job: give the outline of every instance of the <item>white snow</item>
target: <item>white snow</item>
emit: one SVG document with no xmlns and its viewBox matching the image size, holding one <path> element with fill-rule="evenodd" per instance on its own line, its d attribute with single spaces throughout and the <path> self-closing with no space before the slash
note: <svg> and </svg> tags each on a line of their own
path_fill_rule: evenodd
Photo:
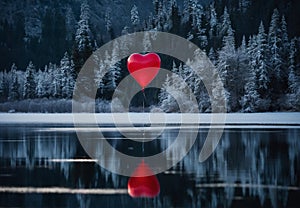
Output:
<svg viewBox="0 0 300 208">
<path fill-rule="evenodd" d="M 75 115 L 77 119 L 82 118 L 76 123 L 83 124 L 92 124 L 96 121 L 100 124 L 122 124 L 124 125 L 132 123 L 141 124 L 145 123 L 152 124 L 212 124 L 222 124 L 222 118 L 217 122 L 211 121 L 213 116 L 220 115 L 221 118 L 226 117 L 225 122 L 226 125 L 267 125 L 300 125 L 300 112 L 289 112 L 287 113 L 241 113 L 219 114 L 175 114 L 153 113 L 118 113 L 112 114 L 108 113 L 98 114 L 88 114 L 84 113 L 78 114 L 67 113 L 57 114 L 29 113 L 0 113 L 0 124 L 74 124 L 73 117 Z"/>
</svg>

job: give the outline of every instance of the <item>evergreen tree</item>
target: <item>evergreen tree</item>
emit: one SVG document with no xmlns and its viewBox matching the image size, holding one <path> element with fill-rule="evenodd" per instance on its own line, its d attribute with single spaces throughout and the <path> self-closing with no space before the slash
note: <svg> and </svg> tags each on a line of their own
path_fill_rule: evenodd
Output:
<svg viewBox="0 0 300 208">
<path fill-rule="evenodd" d="M 280 72 L 281 78 L 281 86 L 282 88 L 281 93 L 284 94 L 286 89 L 288 88 L 287 82 L 288 84 L 288 77 L 289 71 L 288 67 L 289 63 L 289 54 L 290 44 L 288 36 L 287 28 L 287 24 L 285 18 L 285 17 L 283 14 L 281 21 L 280 39 L 282 40 L 282 46 L 280 52 L 280 56 L 282 60 L 281 73 Z"/>
<path fill-rule="evenodd" d="M 280 33 L 281 31 L 280 37 L 281 35 L 280 39 L 282 40 L 282 49 L 283 47 L 282 51 L 283 55 L 282 54 L 283 60 L 287 60 L 285 59 L 288 58 L 289 52 L 288 54 L 289 50 L 289 41 L 287 29 L 287 24 L 285 18 L 285 17 L 283 14 L 281 21 L 281 29 Z"/>
<path fill-rule="evenodd" d="M 274 102 L 273 103 L 275 104 L 278 97 L 282 92 L 281 89 L 283 88 L 281 80 L 282 72 L 282 67 L 283 61 L 281 55 L 282 45 L 282 41 L 280 36 L 281 32 L 279 17 L 279 13 L 277 9 L 275 9 L 272 16 L 270 24 L 268 36 L 269 49 L 269 64 L 271 79 L 271 86 L 273 87 L 272 98 Z"/>
<path fill-rule="evenodd" d="M 110 39 L 111 40 L 115 38 L 114 31 L 112 26 L 111 13 L 111 9 L 109 8 L 107 8 L 105 16 L 105 25 L 106 31 Z"/>
<path fill-rule="evenodd" d="M 44 71 L 43 73 L 40 69 L 38 72 L 36 83 L 37 83 L 36 90 L 36 96 L 39 98 L 45 97 L 46 93 L 45 86 L 44 81 L 45 83 L 45 76 Z"/>
<path fill-rule="evenodd" d="M 30 61 L 29 65 L 28 65 L 25 73 L 25 77 L 24 88 L 23 97 L 26 99 L 32 99 L 36 97 L 36 93 L 35 92 L 36 88 L 35 75 L 35 67 L 31 61 Z"/>
<path fill-rule="evenodd" d="M 239 11 L 243 12 L 244 13 L 245 13 L 247 9 L 248 9 L 252 2 L 251 0 L 239 0 L 239 6 L 238 7 Z"/>
<path fill-rule="evenodd" d="M 241 100 L 242 111 L 245 112 L 256 112 L 259 108 L 259 96 L 256 83 L 256 74 L 254 70 L 251 70 L 249 74 L 248 80 L 245 86 L 245 93 Z"/>
<path fill-rule="evenodd" d="M 219 23 L 218 29 L 219 33 L 218 32 L 219 37 L 222 37 L 228 33 L 228 30 L 231 26 L 231 22 L 229 14 L 226 6 L 225 6 L 223 14 L 221 18 L 222 21 L 220 25 Z"/>
<path fill-rule="evenodd" d="M 228 101 L 228 107 L 229 111 L 234 110 L 237 106 L 239 102 L 238 101 L 236 89 L 237 80 L 235 78 L 237 74 L 237 68 L 238 62 L 236 54 L 235 47 L 234 32 L 231 26 L 230 21 L 229 23 L 226 34 L 223 38 L 223 46 L 219 52 L 218 54 L 219 54 L 217 66 L 217 70 L 218 70 L 222 81 L 227 91 L 226 94 Z"/>
<path fill-rule="evenodd" d="M 291 40 L 290 48 L 289 59 L 289 80 L 288 78 L 289 93 L 293 94 L 297 92 L 299 89 L 299 82 L 300 80 L 297 79 L 297 76 L 295 72 L 295 64 L 296 50 L 296 40 L 295 38 Z"/>
<path fill-rule="evenodd" d="M 299 74 L 296 74 L 295 59 L 297 51 L 296 48 L 296 40 L 295 38 L 291 41 L 290 45 L 289 64 L 288 86 L 288 101 L 290 108 L 294 109 L 295 110 L 300 110 L 300 87 L 299 89 L 300 83 L 300 79 Z"/>
<path fill-rule="evenodd" d="M 112 91 L 117 87 L 118 79 L 120 78 L 121 70 L 121 62 L 120 62 L 118 57 L 119 57 L 118 51 L 119 47 L 119 43 L 117 42 L 116 41 L 113 47 L 114 47 L 112 53 L 110 67 L 109 76 L 108 85 L 107 87 Z M 111 64 L 114 63 L 116 64 Z"/>
<path fill-rule="evenodd" d="M 65 52 L 64 56 L 60 62 L 60 72 L 62 76 L 61 77 L 62 81 L 61 79 L 61 93 L 63 98 L 71 98 L 72 96 L 74 85 L 75 82 L 72 75 L 73 73 L 73 69 L 71 61 L 67 52 Z"/>
<path fill-rule="evenodd" d="M 66 39 L 67 41 L 71 41 L 74 40 L 74 37 L 73 37 L 76 30 L 76 21 L 73 11 L 71 7 L 67 7 L 66 15 L 65 19 L 66 31 Z"/>
<path fill-rule="evenodd" d="M 212 46 L 209 51 L 209 52 L 208 56 L 211 62 L 215 65 L 216 64 L 217 56 L 215 51 Z"/>
<path fill-rule="evenodd" d="M 76 73 L 78 74 L 82 66 L 92 53 L 92 49 L 91 32 L 89 26 L 89 7 L 86 1 L 84 1 L 81 6 L 81 12 L 80 19 L 78 23 L 78 28 L 76 32 L 74 49 L 73 50 L 73 56 L 72 58 L 73 60 Z"/>
<path fill-rule="evenodd" d="M 1 71 L 0 84 L 0 100 L 3 100 L 4 101 L 8 99 L 9 95 L 9 85 L 10 87 L 9 79 L 9 75 L 6 71 L 6 70 L 2 72 Z"/>
<path fill-rule="evenodd" d="M 176 0 L 171 0 L 170 5 L 171 5 L 170 18 L 171 21 L 170 30 L 169 29 L 170 33 L 171 33 L 179 35 L 180 33 L 181 16 L 180 15 L 178 6 Z"/>
<path fill-rule="evenodd" d="M 17 76 L 17 68 L 14 62 L 13 65 L 12 64 L 11 69 L 9 73 L 10 74 L 8 82 L 9 82 L 9 93 L 8 98 L 11 100 L 19 99 L 19 94 L 18 89 L 19 91 L 19 86 Z M 18 85 L 18 87 L 14 86 L 14 84 Z M 18 98 L 15 97 L 17 96 Z"/>
<path fill-rule="evenodd" d="M 138 9 L 136 5 L 134 5 L 131 10 L 131 23 L 133 27 L 135 32 L 137 31 L 140 23 L 140 21 Z"/>
<path fill-rule="evenodd" d="M 216 41 L 215 41 L 217 34 L 217 24 L 218 22 L 217 15 L 214 4 L 213 2 L 210 6 L 210 10 L 209 27 L 209 38 L 212 46 L 215 47 L 216 47 L 215 44 Z"/>
<path fill-rule="evenodd" d="M 1 102 L 4 98 L 4 74 L 1 70 L 0 72 L 0 100 Z"/>
<path fill-rule="evenodd" d="M 166 112 L 179 112 L 184 113 L 190 112 L 190 113 L 199 111 L 198 110 L 198 106 L 193 105 L 193 103 L 191 100 L 191 94 L 190 87 L 186 87 L 187 82 L 190 77 L 182 77 L 182 79 L 178 78 L 181 76 L 176 73 L 173 73 L 170 78 L 168 75 L 159 96 L 160 103 L 160 107 Z M 173 68 L 172 71 L 174 72 L 179 71 L 179 72 L 183 70 L 182 68 Z M 178 103 L 181 103 L 181 109 L 178 108 Z M 186 67 L 185 71 L 187 72 L 182 72 L 183 74 L 187 73 L 188 69 Z"/>
<path fill-rule="evenodd" d="M 263 23 L 261 22 L 258 33 L 256 38 L 257 44 L 254 54 L 253 54 L 256 61 L 256 65 L 255 67 L 257 71 L 258 83 L 258 90 L 261 97 L 261 98 L 265 98 L 269 96 L 269 82 L 270 82 L 268 69 L 267 66 L 267 60 L 268 48 L 267 44 L 266 35 L 264 29 Z"/>
<path fill-rule="evenodd" d="M 18 80 L 18 76 L 14 76 L 13 83 L 12 81 L 12 86 L 10 94 L 10 99 L 13 100 L 19 100 L 20 98 L 20 92 L 19 94 L 20 85 Z"/>
<path fill-rule="evenodd" d="M 248 79 L 248 74 L 250 58 L 248 54 L 245 36 L 243 36 L 241 45 L 240 46 L 237 50 L 236 53 L 237 64 L 236 68 L 237 73 L 236 74 L 236 78 L 235 78 L 237 81 L 235 85 L 236 87 L 237 98 L 241 98 L 245 93 L 245 84 L 247 83 Z M 241 108 L 241 107 L 242 106 L 238 107 Z"/>
</svg>

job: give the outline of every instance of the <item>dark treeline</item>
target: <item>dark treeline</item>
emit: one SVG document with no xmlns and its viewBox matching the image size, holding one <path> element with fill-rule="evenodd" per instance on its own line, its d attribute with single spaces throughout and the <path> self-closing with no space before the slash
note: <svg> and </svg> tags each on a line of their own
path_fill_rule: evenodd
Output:
<svg viewBox="0 0 300 208">
<path fill-rule="evenodd" d="M 69 36 L 68 46 L 64 46 L 54 43 L 58 47 L 65 47 L 66 51 L 59 63 L 50 63 L 42 67 L 35 67 L 35 62 L 30 62 L 26 68 L 18 68 L 17 64 L 12 64 L 11 69 L 0 72 L 0 101 L 5 102 L 16 102 L 26 99 L 71 99 L 76 77 L 82 66 L 89 56 L 104 43 L 120 35 L 138 31 L 146 31 L 153 30 L 173 33 L 184 37 L 198 45 L 208 56 L 215 65 L 220 75 L 226 90 L 225 96 L 227 100 L 229 113 L 239 111 L 248 112 L 300 110 L 300 41 L 297 30 L 293 28 L 298 22 L 293 2 L 283 3 L 279 1 L 264 1 L 264 4 L 246 0 L 216 1 L 208 1 L 203 4 L 199 1 L 193 0 L 185 0 L 182 9 L 175 0 L 167 0 L 163 1 L 153 0 L 153 10 L 147 18 L 141 17 L 142 8 L 134 6 L 129 10 L 131 23 L 124 26 L 120 33 L 115 28 L 112 20 L 113 10 L 107 9 L 105 13 L 104 27 L 99 36 L 91 27 L 91 5 L 85 1 L 81 4 L 80 15 L 77 25 L 74 17 L 68 17 L 73 9 L 69 9 L 66 15 L 75 29 L 65 34 Z M 178 106 L 172 96 L 165 92 L 172 90 L 179 94 L 187 103 L 185 111 L 193 113 L 195 108 L 199 108 L 201 112 L 211 112 L 209 97 L 200 79 L 194 76 L 193 72 L 183 64 L 163 55 L 162 60 L 165 67 L 180 75 L 190 87 L 198 100 L 199 106 L 190 106 L 180 83 L 175 77 L 168 77 L 161 91 L 155 90 L 149 91 L 147 96 L 155 98 L 155 102 L 148 104 L 157 106 L 167 112 L 178 112 Z M 99 88 L 97 95 L 98 100 L 110 100 L 112 93 L 122 78 L 128 74 L 125 60 L 118 60 L 117 64 L 111 67 L 110 72 L 101 80 L 95 80 Z M 37 19 L 32 17 L 30 25 L 36 26 L 27 28 L 32 36 L 25 41 L 34 41 L 39 33 L 44 39 L 43 33 L 50 35 L 46 31 L 61 24 L 56 25 L 52 23 L 44 28 L 36 27 Z M 119 46 L 115 46 L 112 53 L 107 59 L 113 60 Z M 69 26 L 65 21 L 62 31 L 66 31 Z M 43 44 L 38 40 L 35 44 Z M 54 21 L 59 21 L 57 16 Z"/>
</svg>

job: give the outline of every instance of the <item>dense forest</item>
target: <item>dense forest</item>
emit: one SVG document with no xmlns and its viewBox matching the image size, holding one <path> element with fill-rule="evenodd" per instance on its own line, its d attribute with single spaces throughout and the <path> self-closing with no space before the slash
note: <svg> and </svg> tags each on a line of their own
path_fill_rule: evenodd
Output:
<svg viewBox="0 0 300 208">
<path fill-rule="evenodd" d="M 128 6 L 125 1 L 119 1 L 124 7 L 101 7 L 101 16 L 94 12 L 99 1 L 81 1 L 60 3 L 55 1 L 50 1 L 52 5 L 46 5 L 38 1 L 26 2 L 23 9 L 18 5 L 4 1 L 0 2 L 4 6 L 6 16 L 2 15 L 0 31 L 1 51 L 2 55 L 0 77 L 0 111 L 49 112 L 70 112 L 72 95 L 77 75 L 84 63 L 91 54 L 105 43 L 121 35 L 139 31 L 161 31 L 173 33 L 190 40 L 201 48 L 206 53 L 217 69 L 225 87 L 228 112 L 300 111 L 300 47 L 299 14 L 300 4 L 295 1 L 279 1 L 223 0 L 207 1 L 187 0 L 183 1 L 169 0 L 160 1 L 153 0 L 152 4 L 145 4 L 145 9 L 141 3 L 134 5 Z M 173 91 L 186 100 L 186 107 L 185 112 L 194 112 L 196 107 L 202 112 L 211 112 L 209 96 L 200 78 L 196 76 L 188 66 L 169 57 L 162 56 L 163 66 L 181 76 L 192 90 L 198 102 L 198 106 L 191 106 L 181 83 L 177 80 L 176 76 L 168 77 L 164 84 L 164 89 L 146 91 L 148 97 L 154 98 L 146 104 L 151 109 L 159 108 L 167 112 L 179 112 L 176 100 L 166 91 Z M 117 64 L 111 67 L 110 72 L 101 80 L 96 80 L 99 89 L 97 95 L 97 112 L 108 112 L 112 93 L 122 79 L 127 75 L 126 60 L 119 60 Z M 128 7 L 123 18 L 118 19 L 118 15 Z M 142 104 L 136 100 L 132 104 L 138 106 Z M 114 47 L 116 53 L 121 45 Z M 12 15 L 18 13 L 22 13 L 17 17 Z M 114 59 L 113 54 L 107 59 Z M 112 5 L 117 4 L 114 0 Z"/>
</svg>

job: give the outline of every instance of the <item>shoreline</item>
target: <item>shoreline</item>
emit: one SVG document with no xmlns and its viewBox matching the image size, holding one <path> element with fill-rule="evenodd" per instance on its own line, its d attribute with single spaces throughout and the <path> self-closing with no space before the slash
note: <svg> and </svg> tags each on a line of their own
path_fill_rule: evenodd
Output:
<svg viewBox="0 0 300 208">
<path fill-rule="evenodd" d="M 188 113 L 184 114 L 172 113 L 168 114 L 162 113 L 117 113 L 113 114 L 109 113 L 100 113 L 94 114 L 80 113 L 80 114 L 64 113 L 0 113 L 0 124 L 74 124 L 74 116 L 77 124 L 92 124 L 96 122 L 98 124 L 126 124 L 130 123 L 159 124 L 201 124 L 208 125 L 212 124 L 217 125 L 251 125 L 300 125 L 300 112 L 273 112 L 271 113 L 238 113 L 216 114 L 196 114 Z"/>
</svg>

